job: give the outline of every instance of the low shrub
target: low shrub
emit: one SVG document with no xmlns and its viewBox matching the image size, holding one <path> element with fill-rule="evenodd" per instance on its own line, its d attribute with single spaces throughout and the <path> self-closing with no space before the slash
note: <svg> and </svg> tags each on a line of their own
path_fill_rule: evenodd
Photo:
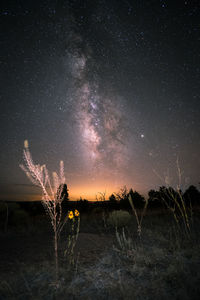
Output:
<svg viewBox="0 0 200 300">
<path fill-rule="evenodd" d="M 131 220 L 132 216 L 127 211 L 123 210 L 115 210 L 110 213 L 107 220 L 108 224 L 114 227 L 123 227 L 129 224 Z"/>
</svg>

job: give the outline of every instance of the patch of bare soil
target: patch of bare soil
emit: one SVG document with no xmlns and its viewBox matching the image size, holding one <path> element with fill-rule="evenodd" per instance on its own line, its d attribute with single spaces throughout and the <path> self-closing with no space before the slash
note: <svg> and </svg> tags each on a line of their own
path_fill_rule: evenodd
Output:
<svg viewBox="0 0 200 300">
<path fill-rule="evenodd" d="M 99 258 L 103 255 L 105 251 L 112 247 L 114 238 L 111 234 L 102 235 L 91 233 L 80 233 L 77 242 L 75 249 L 75 254 L 79 255 L 79 262 L 82 264 L 93 264 L 97 262 Z"/>
<path fill-rule="evenodd" d="M 15 275 L 16 271 L 20 266 L 22 264 L 28 265 L 31 264 L 36 264 L 40 265 L 45 261 L 53 261 L 53 246 L 52 233 L 48 234 L 35 234 L 31 235 L 15 234 L 1 235 L 0 238 L 0 278 L 4 278 L 8 275 Z M 79 257 L 78 262 L 84 265 L 95 264 L 105 251 L 107 249 L 112 246 L 113 240 L 113 236 L 109 235 L 101 235 L 93 233 L 79 233 L 78 239 L 75 248 L 75 257 Z M 60 253 L 64 249 L 65 243 L 63 241 Z"/>
</svg>

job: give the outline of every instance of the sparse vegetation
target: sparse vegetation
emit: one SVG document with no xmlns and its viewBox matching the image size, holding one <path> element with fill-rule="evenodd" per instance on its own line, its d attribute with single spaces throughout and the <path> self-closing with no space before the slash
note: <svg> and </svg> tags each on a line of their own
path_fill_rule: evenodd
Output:
<svg viewBox="0 0 200 300">
<path fill-rule="evenodd" d="M 91 203 L 87 202 L 87 207 L 79 217 L 79 209 L 83 203 L 83 199 L 79 202 L 70 202 L 68 215 L 69 221 L 60 234 L 59 262 L 59 284 L 53 286 L 55 271 L 51 246 L 52 233 L 49 229 L 47 215 L 31 215 L 26 209 L 26 205 L 13 205 L 9 206 L 10 213 L 7 234 L 4 230 L 4 226 L 1 227 L 1 266 L 2 272 L 0 276 L 0 299 L 94 299 L 162 299 L 199 299 L 200 289 L 198 282 L 200 281 L 200 244 L 199 240 L 200 224 L 199 206 L 193 208 L 193 224 L 190 228 L 190 235 L 182 234 L 179 227 L 167 206 L 163 206 L 161 190 L 150 193 L 152 197 L 156 192 L 158 208 L 152 207 L 150 198 L 150 208 L 143 199 L 141 205 L 136 204 L 130 195 L 129 210 L 120 209 L 120 201 L 114 200 L 114 204 L 117 210 L 113 210 L 109 201 Z M 29 227 L 25 226 L 26 232 L 16 224 L 20 223 L 20 219 L 16 219 L 15 228 L 12 221 L 11 206 L 15 212 L 21 210 L 29 216 Z M 189 203 L 185 202 L 185 209 L 189 209 Z M 138 235 L 138 224 L 142 230 Z M 187 189 L 187 197 L 192 198 L 190 194 Z M 15 271 L 17 267 L 18 271 L 17 278 Z M 5 208 L 1 210 L 5 213 Z"/>
<path fill-rule="evenodd" d="M 71 299 L 142 299 L 170 299 L 180 299 L 184 294 L 184 299 L 198 299 L 200 291 L 198 283 L 200 279 L 200 253 L 199 233 L 200 221 L 198 211 L 194 212 L 194 226 L 189 240 L 183 235 L 179 235 L 176 227 L 170 214 L 153 215 L 148 210 L 143 222 L 142 239 L 138 239 L 137 230 L 137 222 L 131 222 L 124 228 L 116 228 L 115 232 L 106 231 L 104 235 L 85 233 L 82 222 L 80 224 L 80 233 L 73 251 L 76 256 L 73 265 L 61 259 L 60 268 L 60 285 L 56 288 L 51 284 L 54 279 L 54 269 L 51 258 L 53 258 L 50 250 L 51 246 L 51 235 L 43 233 L 30 237 L 26 236 L 27 242 L 24 242 L 23 247 L 18 243 L 14 242 L 13 236 L 7 235 L 3 244 L 12 242 L 12 246 L 18 248 L 21 254 L 11 266 L 10 271 L 17 267 L 19 271 L 16 278 L 15 272 L 4 271 L 1 275 L 0 294 L 2 299 L 27 299 L 31 298 L 40 299 L 60 299 L 64 298 Z M 86 220 L 95 229 L 91 218 Z M 22 240 L 23 236 L 20 229 L 18 240 Z M 69 236 L 63 231 L 61 238 Z M 37 260 L 34 261 L 33 253 L 37 255 Z M 62 239 L 64 248 L 67 240 Z M 6 251 L 1 258 L 6 258 Z M 134 221 L 136 217 L 130 216 Z M 10 257 L 13 262 L 14 257 Z M 44 237 L 47 239 L 45 243 Z"/>
</svg>

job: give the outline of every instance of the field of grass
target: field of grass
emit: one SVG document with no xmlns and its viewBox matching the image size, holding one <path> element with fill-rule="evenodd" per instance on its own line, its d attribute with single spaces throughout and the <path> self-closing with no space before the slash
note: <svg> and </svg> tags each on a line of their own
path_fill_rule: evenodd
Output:
<svg viewBox="0 0 200 300">
<path fill-rule="evenodd" d="M 41 216 L 27 217 L 23 211 L 12 224 L 9 220 L 5 231 L 5 222 L 1 221 L 0 242 L 0 299 L 49 299 L 111 299 L 189 299 L 200 299 L 200 244 L 199 240 L 200 232 L 200 211 L 195 210 L 191 224 L 191 228 L 189 236 L 185 234 L 182 224 L 179 229 L 171 214 L 166 211 L 148 211 L 144 217 L 142 225 L 141 237 L 138 236 L 136 217 L 130 212 L 131 216 L 126 224 L 119 219 L 116 228 L 110 216 L 99 209 L 94 212 L 80 214 L 80 230 L 73 254 L 74 263 L 70 263 L 68 257 L 63 255 L 67 244 L 67 240 L 70 235 L 71 226 L 68 222 L 60 237 L 59 260 L 59 280 L 55 283 L 55 274 L 53 245 L 53 234 L 47 216 Z"/>
</svg>

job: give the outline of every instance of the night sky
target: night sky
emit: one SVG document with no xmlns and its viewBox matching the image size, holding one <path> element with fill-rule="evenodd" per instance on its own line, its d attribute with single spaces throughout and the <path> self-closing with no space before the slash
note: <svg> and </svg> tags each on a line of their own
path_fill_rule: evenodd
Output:
<svg viewBox="0 0 200 300">
<path fill-rule="evenodd" d="M 28 140 L 33 158 L 36 163 L 46 164 L 49 171 L 59 170 L 59 160 L 64 160 L 66 176 L 70 199 L 77 199 L 81 196 L 90 200 L 95 199 L 96 193 L 106 191 L 106 197 L 124 185 L 143 194 L 149 190 L 165 184 L 159 176 L 169 184 L 175 187 L 178 181 L 176 164 L 177 156 L 182 173 L 181 186 L 183 190 L 194 183 L 199 189 L 200 151 L 200 1 L 134 0 L 46 1 L 29 1 L 5 1 L 1 13 L 1 84 L 0 135 L 1 144 L 0 159 L 0 200 L 40 200 L 40 189 L 33 186 L 18 165 L 23 162 L 23 152 L 24 140 Z"/>
</svg>

